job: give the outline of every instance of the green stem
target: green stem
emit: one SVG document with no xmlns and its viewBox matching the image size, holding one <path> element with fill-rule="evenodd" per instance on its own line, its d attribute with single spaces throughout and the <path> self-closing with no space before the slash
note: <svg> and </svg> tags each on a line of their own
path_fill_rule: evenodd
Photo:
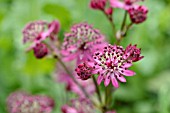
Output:
<svg viewBox="0 0 170 113">
<path fill-rule="evenodd" d="M 123 31 L 126 23 L 127 13 L 127 11 L 125 11 L 122 23 L 121 27 L 121 31 Z"/>
<path fill-rule="evenodd" d="M 125 37 L 131 27 L 132 27 L 133 23 L 132 22 L 126 27 L 126 31 L 122 34 L 122 37 Z"/>
<path fill-rule="evenodd" d="M 111 104 L 112 96 L 112 85 L 108 85 L 110 86 L 106 87 L 105 92 L 105 104 L 103 108 L 105 113 L 107 111 L 108 111 Z"/>
<path fill-rule="evenodd" d="M 94 75 L 92 76 L 94 84 L 96 88 L 96 93 L 97 91 L 98 98 L 101 104 L 102 104 L 102 100 L 99 88 L 95 78 Z"/>
</svg>

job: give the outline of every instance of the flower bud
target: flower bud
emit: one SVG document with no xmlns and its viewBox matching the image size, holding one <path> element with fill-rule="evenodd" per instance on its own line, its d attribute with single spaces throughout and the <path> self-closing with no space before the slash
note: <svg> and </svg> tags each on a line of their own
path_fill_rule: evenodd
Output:
<svg viewBox="0 0 170 113">
<path fill-rule="evenodd" d="M 48 50 L 47 46 L 43 43 L 37 43 L 35 47 L 33 48 L 34 54 L 37 59 L 40 59 L 44 57 L 48 54 Z"/>
<path fill-rule="evenodd" d="M 78 76 L 81 78 L 79 79 L 86 80 L 90 78 L 92 74 L 93 68 L 86 63 L 82 63 L 84 64 L 80 64 L 75 70 L 76 71 Z"/>
<path fill-rule="evenodd" d="M 91 0 L 90 5 L 91 8 L 94 9 L 104 10 L 105 6 L 106 6 L 106 2 L 108 1 L 104 0 Z"/>
<path fill-rule="evenodd" d="M 108 15 L 112 15 L 113 11 L 113 10 L 110 6 L 110 8 L 105 9 L 105 13 Z"/>
<path fill-rule="evenodd" d="M 144 6 L 136 6 L 138 7 L 133 7 L 128 10 L 128 12 L 130 16 L 131 21 L 136 24 L 138 24 L 144 22 L 147 18 L 148 9 Z"/>
</svg>

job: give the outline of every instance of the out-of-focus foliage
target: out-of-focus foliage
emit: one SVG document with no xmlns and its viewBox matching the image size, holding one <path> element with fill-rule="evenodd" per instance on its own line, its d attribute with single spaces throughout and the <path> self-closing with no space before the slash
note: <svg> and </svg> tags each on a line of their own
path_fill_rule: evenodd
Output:
<svg viewBox="0 0 170 113">
<path fill-rule="evenodd" d="M 109 23 L 101 12 L 92 10 L 90 9 L 88 4 L 89 0 L 0 0 L 0 107 L 0 113 L 7 113 L 5 104 L 6 98 L 11 92 L 19 89 L 27 91 L 34 94 L 47 94 L 56 100 L 56 105 L 54 113 L 60 113 L 60 106 L 66 102 L 71 95 L 65 93 L 63 85 L 54 82 L 51 76 L 53 74 L 55 67 L 55 61 L 48 58 L 42 60 L 38 60 L 34 58 L 32 53 L 25 53 L 25 47 L 22 43 L 22 29 L 28 21 L 38 20 L 40 19 L 50 21 L 56 19 L 60 20 L 62 26 L 60 34 L 61 40 L 63 37 L 63 33 L 68 31 L 70 26 L 75 23 L 86 21 L 92 24 L 103 32 L 112 44 L 115 40 L 112 34 L 111 27 Z M 121 83 L 121 87 L 115 91 L 113 95 L 114 101 L 113 106 L 118 113 L 170 113 L 170 23 L 170 0 L 146 0 L 145 5 L 149 7 L 149 13 L 147 21 L 140 25 L 136 25 L 132 28 L 127 37 L 123 40 L 122 45 L 126 47 L 129 43 L 138 44 L 138 47 L 142 48 L 142 53 L 145 57 L 144 59 L 134 65 L 134 69 L 137 74 L 135 77 L 129 77 L 126 84 Z M 119 27 L 121 21 L 123 16 L 123 11 L 116 9 L 114 12 L 116 24 Z"/>
</svg>

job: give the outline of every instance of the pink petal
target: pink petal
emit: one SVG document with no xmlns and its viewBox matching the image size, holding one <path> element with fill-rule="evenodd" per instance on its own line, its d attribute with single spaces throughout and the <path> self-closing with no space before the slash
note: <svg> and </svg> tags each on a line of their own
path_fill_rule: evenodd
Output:
<svg viewBox="0 0 170 113">
<path fill-rule="evenodd" d="M 123 70 L 123 72 L 121 72 L 123 75 L 128 76 L 132 76 L 136 74 L 134 71 L 128 70 Z"/>
<path fill-rule="evenodd" d="M 119 86 L 117 79 L 114 77 L 114 75 L 111 76 L 112 85 L 116 88 L 120 87 Z"/>
<path fill-rule="evenodd" d="M 99 85 L 100 85 L 103 79 L 103 76 L 101 75 L 99 75 L 97 79 L 98 86 Z"/>
<path fill-rule="evenodd" d="M 125 4 L 124 3 L 119 1 L 120 0 L 110 0 L 110 5 L 115 8 L 124 8 Z"/>
<path fill-rule="evenodd" d="M 132 63 L 126 63 L 121 67 L 128 68 L 132 66 Z"/>
<path fill-rule="evenodd" d="M 121 76 L 117 76 L 117 79 L 122 82 L 126 82 L 126 78 L 125 80 L 124 76 L 120 75 Z"/>
<path fill-rule="evenodd" d="M 65 61 L 69 61 L 73 60 L 77 58 L 79 54 L 79 52 L 71 54 L 68 56 L 66 56 L 62 59 Z"/>
<path fill-rule="evenodd" d="M 109 85 L 110 81 L 110 74 L 107 74 L 106 79 L 105 77 L 104 85 L 107 86 Z"/>
</svg>

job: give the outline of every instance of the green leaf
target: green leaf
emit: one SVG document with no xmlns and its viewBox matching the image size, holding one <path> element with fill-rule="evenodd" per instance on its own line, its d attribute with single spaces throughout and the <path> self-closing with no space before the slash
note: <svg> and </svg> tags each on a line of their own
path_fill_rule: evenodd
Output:
<svg viewBox="0 0 170 113">
<path fill-rule="evenodd" d="M 48 14 L 53 16 L 55 18 L 59 19 L 63 27 L 68 27 L 69 23 L 70 25 L 71 19 L 71 15 L 69 11 L 69 10 L 62 6 L 57 4 L 47 4 L 43 7 L 43 11 Z"/>
</svg>

